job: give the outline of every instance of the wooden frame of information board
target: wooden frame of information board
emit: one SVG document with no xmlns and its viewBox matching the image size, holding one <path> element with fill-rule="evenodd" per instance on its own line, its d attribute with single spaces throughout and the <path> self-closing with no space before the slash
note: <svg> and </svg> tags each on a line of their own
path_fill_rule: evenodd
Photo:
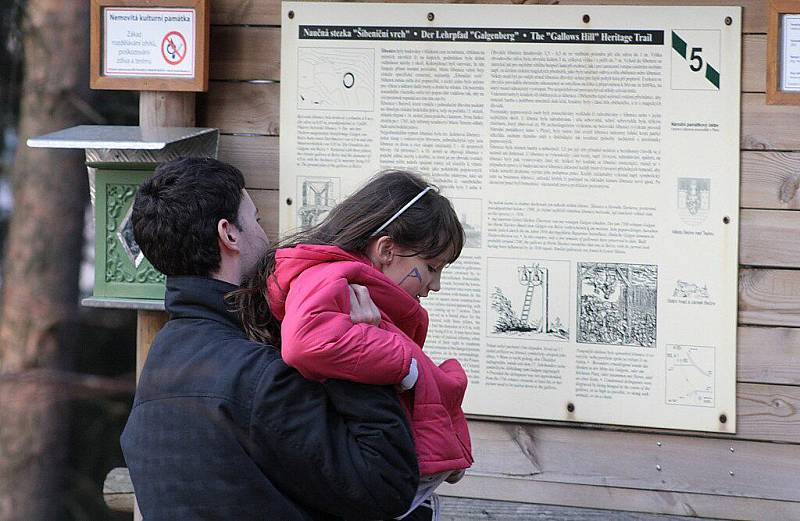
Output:
<svg viewBox="0 0 800 521">
<path fill-rule="evenodd" d="M 210 26 L 209 5 L 208 0 L 91 0 L 91 9 L 90 86 L 94 89 L 152 91 L 180 91 L 199 92 L 208 90 L 209 49 L 208 45 Z M 193 11 L 193 33 L 191 55 L 193 59 L 193 73 L 181 77 L 176 74 L 152 72 L 132 72 L 128 74 L 110 75 L 104 73 L 106 30 L 104 12 L 108 8 L 129 8 L 133 10 L 155 11 L 185 8 Z M 183 56 L 178 55 L 181 62 L 186 56 L 186 52 Z M 163 37 L 166 42 L 167 37 L 170 33 Z"/>
<path fill-rule="evenodd" d="M 767 76 L 766 95 L 768 104 L 800 105 L 800 91 L 785 91 L 780 88 L 781 78 L 781 69 L 783 57 L 781 52 L 783 37 L 781 25 L 783 15 L 800 15 L 800 0 L 769 0 L 768 16 L 767 53 Z"/>
</svg>

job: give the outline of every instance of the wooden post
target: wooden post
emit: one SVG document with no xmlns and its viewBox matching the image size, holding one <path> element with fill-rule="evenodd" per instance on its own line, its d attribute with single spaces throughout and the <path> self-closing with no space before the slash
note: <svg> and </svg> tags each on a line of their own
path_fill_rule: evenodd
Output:
<svg viewBox="0 0 800 521">
<path fill-rule="evenodd" d="M 140 126 L 148 128 L 167 126 L 184 127 L 191 127 L 195 125 L 195 92 L 171 92 L 141 91 L 140 96 Z M 151 343 L 155 335 L 167 320 L 166 312 L 139 310 L 137 318 L 137 381 Z"/>
<path fill-rule="evenodd" d="M 140 126 L 145 128 L 160 127 L 195 127 L 195 100 L 196 96 L 194 92 L 173 92 L 141 91 L 140 96 Z"/>
<path fill-rule="evenodd" d="M 181 127 L 195 127 L 195 92 L 173 92 L 141 91 L 140 96 L 140 126 L 149 128 L 166 126 Z M 138 310 L 137 314 L 136 373 L 137 382 L 151 344 L 156 334 L 167 320 L 167 313 L 159 311 Z M 134 504 L 134 521 L 141 521 L 142 517 L 137 504 Z"/>
<path fill-rule="evenodd" d="M 167 313 L 160 311 L 139 310 L 137 317 L 137 337 L 136 348 L 137 352 L 136 363 L 136 372 L 137 382 L 142 369 L 151 344 L 155 336 L 167 320 Z"/>
</svg>

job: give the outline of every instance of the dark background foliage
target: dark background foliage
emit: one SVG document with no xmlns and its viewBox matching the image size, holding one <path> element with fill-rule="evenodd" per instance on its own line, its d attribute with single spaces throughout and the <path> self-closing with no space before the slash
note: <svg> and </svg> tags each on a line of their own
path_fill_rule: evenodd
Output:
<svg viewBox="0 0 800 521">
<path fill-rule="evenodd" d="M 64 502 L 60 509 L 65 520 L 116 520 L 131 519 L 130 515 L 110 511 L 102 500 L 102 483 L 110 468 L 125 466 L 119 446 L 119 437 L 130 410 L 131 394 L 108 393 L 97 389 L 89 392 L 82 391 L 66 396 L 62 406 L 69 409 L 70 432 Z M 26 2 L 22 0 L 2 0 L 0 4 L 0 261 L 2 261 L 9 217 L 13 211 L 13 194 L 9 178 L 16 148 L 25 144 L 18 143 L 17 130 L 20 114 L 20 87 L 23 75 L 23 37 Z M 73 373 L 80 375 L 97 375 L 134 385 L 136 312 L 128 311 L 81 308 L 79 315 L 77 350 L 72 361 Z M 87 124 L 138 125 L 138 97 L 136 93 L 119 91 L 93 91 L 82 113 Z M 86 237 L 88 246 L 84 251 L 91 251 L 92 237 Z M 83 297 L 92 288 L 82 288 Z M 63 8 L 71 9 L 67 1 Z M 88 39 L 88 20 L 86 34 Z"/>
</svg>

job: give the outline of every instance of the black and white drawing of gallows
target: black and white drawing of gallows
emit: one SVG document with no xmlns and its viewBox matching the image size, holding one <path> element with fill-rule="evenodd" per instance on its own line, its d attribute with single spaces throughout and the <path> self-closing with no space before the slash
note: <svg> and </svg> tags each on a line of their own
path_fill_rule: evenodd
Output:
<svg viewBox="0 0 800 521">
<path fill-rule="evenodd" d="M 657 293 L 657 266 L 640 264 L 590 263 L 578 263 L 578 322 L 577 341 L 583 343 L 656 347 Z"/>
<path fill-rule="evenodd" d="M 334 179 L 306 179 L 302 181 L 301 188 L 301 203 L 298 210 L 299 224 L 301 228 L 306 229 L 319 223 L 337 203 L 333 190 Z"/>
</svg>

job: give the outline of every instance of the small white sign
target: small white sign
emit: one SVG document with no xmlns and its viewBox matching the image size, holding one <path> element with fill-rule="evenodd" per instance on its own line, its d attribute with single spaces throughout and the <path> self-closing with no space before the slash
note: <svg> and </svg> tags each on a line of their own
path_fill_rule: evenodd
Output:
<svg viewBox="0 0 800 521">
<path fill-rule="evenodd" d="M 103 75 L 117 77 L 194 77 L 195 73 L 194 55 L 195 51 L 195 9 L 104 8 L 104 37 Z"/>
<path fill-rule="evenodd" d="M 792 14 L 783 15 L 782 21 L 781 76 L 781 90 L 786 91 L 795 91 L 800 92 L 800 15 Z"/>
</svg>

